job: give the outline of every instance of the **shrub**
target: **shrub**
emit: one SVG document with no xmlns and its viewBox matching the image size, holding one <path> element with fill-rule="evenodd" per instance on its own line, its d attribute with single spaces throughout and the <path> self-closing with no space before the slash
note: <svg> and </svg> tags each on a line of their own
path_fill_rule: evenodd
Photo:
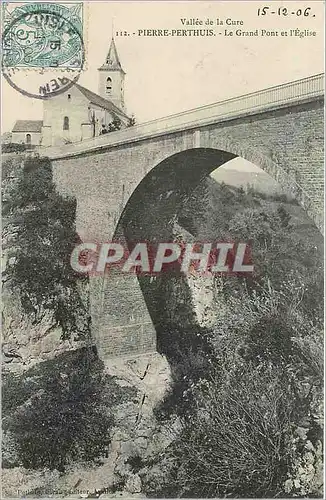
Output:
<svg viewBox="0 0 326 500">
<path fill-rule="evenodd" d="M 113 121 L 108 124 L 108 132 L 111 132 L 116 131 L 121 129 L 122 125 L 122 124 L 121 120 L 118 117 L 113 120 Z"/>
<path fill-rule="evenodd" d="M 193 404 L 193 412 L 182 419 L 182 429 L 180 434 L 168 448 L 163 456 L 157 458 L 151 469 L 142 473 L 145 491 L 149 496 L 164 497 L 257 497 L 277 497 L 289 489 L 290 483 L 289 478 L 295 479 L 302 467 L 304 459 L 303 450 L 306 442 L 307 449 L 314 450 L 314 446 L 310 441 L 298 442 L 298 418 L 304 411 L 309 416 L 309 401 L 299 395 L 295 386 L 288 379 L 287 375 L 271 364 L 264 363 L 258 366 L 251 363 L 240 362 L 231 370 L 219 370 L 207 380 L 203 380 L 189 390 Z M 312 478 L 304 484 L 306 494 L 315 494 Z M 153 475 L 153 470 L 161 473 Z"/>
<path fill-rule="evenodd" d="M 322 400 L 323 340 L 318 328 L 300 308 L 304 286 L 294 287 L 292 283 L 284 283 L 280 290 L 275 290 L 268 279 L 264 286 L 251 291 L 245 288 L 226 298 L 214 331 L 204 334 L 209 347 L 204 353 L 202 369 L 198 372 L 198 351 L 195 364 L 191 357 L 185 361 L 181 355 L 175 371 L 180 371 L 183 393 L 179 388 L 178 397 L 165 402 L 173 406 L 169 413 L 178 413 L 182 426 L 181 433 L 160 457 L 142 473 L 146 491 L 150 496 L 213 497 L 276 497 L 288 492 L 316 495 L 317 471 L 320 466 L 320 443 L 322 436 L 320 405 Z M 185 357 L 192 351 L 187 348 L 184 353 Z"/>
<path fill-rule="evenodd" d="M 220 373 L 209 380 L 200 382 L 193 391 L 196 407 L 193 415 L 183 422 L 183 428 L 180 436 L 173 444 L 168 452 L 174 457 L 174 470 L 168 480 L 174 482 L 178 496 L 218 497 L 227 495 L 248 497 L 276 495 L 281 490 L 281 486 L 285 479 L 286 467 L 289 451 L 288 437 L 291 433 L 291 417 L 294 410 L 293 399 L 286 380 L 279 377 L 276 370 L 271 367 L 264 370 L 256 368 L 249 364 L 245 364 L 231 374 L 227 372 L 223 373 L 223 381 Z"/>
<path fill-rule="evenodd" d="M 147 461 L 140 472 L 146 493 L 152 497 L 252 497 L 319 496 L 322 429 L 323 338 L 321 334 L 323 293 L 322 272 L 322 242 L 318 232 L 299 209 L 282 197 L 259 196 L 253 193 L 246 197 L 242 191 L 223 185 L 216 188 L 207 181 L 205 189 L 197 189 L 194 197 L 182 211 L 179 219 L 195 237 L 204 241 L 220 240 L 251 241 L 256 274 L 247 278 L 224 276 L 215 278 L 218 307 L 216 325 L 210 332 L 197 327 L 197 332 L 189 328 L 189 314 L 179 326 L 179 303 L 191 305 L 191 299 L 175 301 L 175 294 L 168 295 L 169 320 L 160 322 L 159 345 L 172 364 L 174 383 L 170 396 L 158 410 L 164 410 L 164 417 L 177 414 L 181 425 L 181 431 L 165 452 Z M 171 426 L 170 433 L 175 432 L 175 426 Z"/>
<path fill-rule="evenodd" d="M 11 444 L 11 449 L 15 449 L 15 456 L 6 455 L 5 462 L 9 466 L 22 465 L 27 468 L 37 469 L 46 467 L 63 471 L 66 465 L 75 461 L 94 461 L 106 453 L 110 440 L 110 432 L 113 422 L 112 406 L 121 400 L 121 391 L 112 378 L 103 374 L 103 365 L 90 349 L 80 349 L 60 356 L 52 360 L 41 363 L 20 377 L 9 376 L 5 378 L 3 390 L 3 429 Z M 128 397 L 128 393 L 124 392 L 124 397 Z"/>
<path fill-rule="evenodd" d="M 2 149 L 2 153 L 21 152 L 25 151 L 26 149 L 30 149 L 31 147 L 31 145 L 27 145 L 23 143 L 3 143 L 1 149 Z"/>
<path fill-rule="evenodd" d="M 131 127 L 135 125 L 136 124 L 136 120 L 134 116 L 131 116 L 128 121 L 127 126 L 127 127 Z"/>
<path fill-rule="evenodd" d="M 101 135 L 116 131 L 121 129 L 122 125 L 122 124 L 121 120 L 117 117 L 111 122 L 107 125 L 107 127 L 104 125 L 102 125 L 102 129 L 100 131 L 100 135 Z M 129 126 L 128 124 L 127 126 Z"/>
</svg>

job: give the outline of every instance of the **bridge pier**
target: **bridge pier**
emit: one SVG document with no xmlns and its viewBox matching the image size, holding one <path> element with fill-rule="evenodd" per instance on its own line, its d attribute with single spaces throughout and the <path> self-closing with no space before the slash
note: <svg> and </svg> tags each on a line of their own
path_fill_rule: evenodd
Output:
<svg viewBox="0 0 326 500">
<path fill-rule="evenodd" d="M 109 357 L 141 354 L 156 351 L 156 334 L 137 276 L 115 271 L 111 272 L 103 277 L 90 277 L 91 314 L 92 318 L 92 335 L 100 358 L 104 359 Z"/>
</svg>

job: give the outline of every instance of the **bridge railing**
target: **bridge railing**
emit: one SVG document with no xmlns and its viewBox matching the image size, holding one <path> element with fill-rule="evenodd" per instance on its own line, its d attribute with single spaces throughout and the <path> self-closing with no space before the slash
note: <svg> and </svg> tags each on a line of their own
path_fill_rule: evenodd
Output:
<svg viewBox="0 0 326 500">
<path fill-rule="evenodd" d="M 152 137 L 199 127 L 248 115 L 266 111 L 307 101 L 324 95 L 324 73 L 298 80 L 222 101 L 150 121 L 125 129 L 76 143 L 50 148 L 40 148 L 39 152 L 52 158 L 70 156 L 103 148 L 116 146 L 130 142 L 135 142 Z"/>
</svg>

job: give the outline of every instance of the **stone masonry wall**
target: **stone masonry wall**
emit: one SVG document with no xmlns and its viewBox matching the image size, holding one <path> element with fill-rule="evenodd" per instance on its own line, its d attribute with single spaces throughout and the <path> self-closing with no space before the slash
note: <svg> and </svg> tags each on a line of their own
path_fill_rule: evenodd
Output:
<svg viewBox="0 0 326 500">
<path fill-rule="evenodd" d="M 178 152 L 198 147 L 219 149 L 231 152 L 255 164 L 267 172 L 275 179 L 296 193 L 307 209 L 317 220 L 322 211 L 323 195 L 323 166 L 324 162 L 323 149 L 323 118 L 324 114 L 323 99 L 310 103 L 230 121 L 195 130 L 189 130 L 155 138 L 110 148 L 106 150 L 53 161 L 54 176 L 60 191 L 77 197 L 78 203 L 77 225 L 80 234 L 86 237 L 111 238 L 123 209 L 132 193 L 148 172 L 166 158 Z"/>
</svg>

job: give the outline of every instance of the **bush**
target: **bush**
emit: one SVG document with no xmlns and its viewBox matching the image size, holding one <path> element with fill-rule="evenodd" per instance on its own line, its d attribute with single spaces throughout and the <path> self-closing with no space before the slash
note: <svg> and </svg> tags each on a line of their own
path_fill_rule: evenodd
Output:
<svg viewBox="0 0 326 500">
<path fill-rule="evenodd" d="M 196 402 L 196 408 L 192 416 L 184 421 L 181 435 L 173 444 L 169 452 L 174 458 L 174 470 L 168 480 L 175 484 L 178 496 L 193 497 L 219 497 L 227 495 L 246 497 L 273 496 L 279 492 L 286 477 L 288 456 L 290 452 L 291 418 L 295 409 L 291 392 L 286 379 L 280 379 L 275 368 L 258 369 L 247 363 L 232 373 L 225 372 L 221 380 L 221 372 L 209 380 L 200 382 L 192 392 Z"/>
<path fill-rule="evenodd" d="M 158 345 L 172 363 L 173 387 L 170 395 L 159 409 L 167 426 L 175 439 L 162 454 L 147 461 L 140 472 L 146 493 L 151 497 L 251 497 L 320 496 L 323 376 L 323 345 L 322 324 L 323 320 L 322 243 L 319 233 L 300 210 L 281 196 L 259 196 L 251 192 L 247 197 L 242 190 L 205 182 L 182 210 L 179 220 L 198 241 L 251 241 L 255 275 L 246 277 L 230 276 L 216 277 L 216 324 L 210 332 L 196 326 L 197 332 L 190 328 L 191 317 L 188 313 L 179 325 L 180 315 L 178 305 L 191 305 L 191 298 L 176 300 L 175 290 L 167 294 L 168 321 L 160 322 Z M 175 436 L 175 418 L 181 423 L 181 432 Z"/>
<path fill-rule="evenodd" d="M 122 123 L 120 119 L 119 118 L 115 118 L 114 120 L 107 125 L 107 127 L 104 125 L 102 125 L 102 129 L 100 131 L 100 135 L 102 135 L 119 130 L 121 129 L 122 125 Z"/>
<path fill-rule="evenodd" d="M 183 395 L 192 401 L 193 412 L 181 419 L 182 427 L 181 433 L 166 450 L 163 456 L 157 457 L 153 464 L 141 473 L 146 494 L 153 497 L 209 497 L 274 498 L 290 491 L 297 494 L 301 489 L 306 496 L 318 496 L 319 492 L 315 485 L 321 458 L 319 450 L 323 432 L 319 429 L 317 440 L 312 434 L 315 422 L 309 416 L 312 408 L 311 399 L 298 391 L 294 379 L 271 364 L 263 363 L 258 366 L 240 360 L 231 370 L 219 369 L 206 380 L 202 380 Z M 302 428 L 300 418 L 303 414 L 308 417 L 307 428 Z M 304 436 L 299 436 L 304 430 Z"/>
<path fill-rule="evenodd" d="M 29 145 L 27 146 L 26 144 L 22 143 L 6 143 L 2 144 L 2 153 L 21 152 L 25 151 L 27 149 L 32 149 L 30 148 L 34 146 Z"/>
<path fill-rule="evenodd" d="M 110 433 L 113 423 L 112 406 L 121 402 L 121 398 L 128 398 L 130 394 L 116 385 L 114 379 L 103 374 L 103 365 L 91 349 L 81 349 L 42 363 L 31 369 L 21 377 L 10 375 L 5 378 L 3 390 L 3 430 L 9 440 L 10 448 L 6 453 L 4 464 L 11 467 L 22 465 L 27 468 L 38 469 L 46 467 L 63 471 L 67 465 L 75 461 L 95 461 L 106 453 L 110 442 Z M 14 457 L 9 450 L 15 449 Z"/>
<path fill-rule="evenodd" d="M 122 126 L 122 124 L 121 120 L 117 117 L 110 123 L 109 122 L 108 131 L 110 132 L 118 130 L 120 130 Z"/>
<path fill-rule="evenodd" d="M 136 120 L 134 116 L 131 116 L 128 121 L 127 126 L 127 127 L 131 127 L 135 125 L 136 124 Z"/>
<path fill-rule="evenodd" d="M 177 398 L 168 398 L 166 403 L 172 406 L 165 414 L 178 413 L 182 427 L 181 432 L 163 455 L 155 458 L 154 463 L 143 470 L 143 481 L 148 495 L 162 497 L 274 497 L 302 492 L 306 495 L 318 495 L 317 478 L 320 461 L 320 442 L 322 438 L 321 406 L 323 382 L 323 338 L 318 328 L 300 308 L 304 286 L 294 288 L 292 283 L 284 283 L 280 290 L 275 290 L 268 279 L 264 286 L 251 291 L 245 288 L 225 298 L 225 307 L 221 308 L 216 328 L 205 336 L 209 349 L 197 352 L 196 358 L 188 358 L 189 348 L 184 351 L 185 360 L 180 353 L 178 363 L 174 370 L 179 372 L 172 395 L 178 390 Z M 202 364 L 197 364 L 202 354 Z"/>
</svg>

